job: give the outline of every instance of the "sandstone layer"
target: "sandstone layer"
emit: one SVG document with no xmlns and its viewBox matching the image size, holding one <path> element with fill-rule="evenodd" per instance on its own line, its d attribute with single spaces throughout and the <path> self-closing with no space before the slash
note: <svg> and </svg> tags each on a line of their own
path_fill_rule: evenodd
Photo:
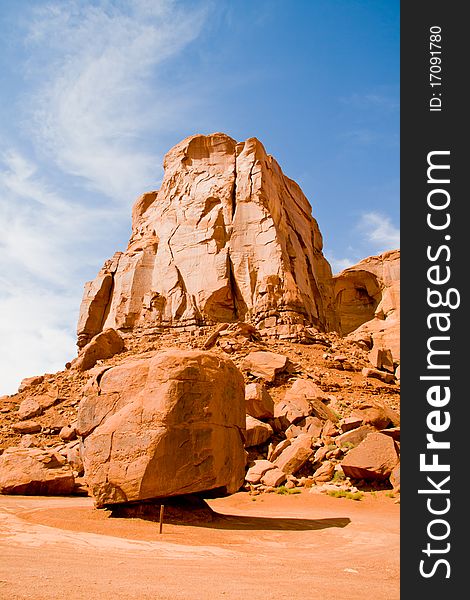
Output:
<svg viewBox="0 0 470 600">
<path fill-rule="evenodd" d="M 185 139 L 168 152 L 164 161 L 165 173 L 160 190 L 144 194 L 134 205 L 132 217 L 132 233 L 127 250 L 106 262 L 95 280 L 86 284 L 78 325 L 78 343 L 81 348 L 103 329 L 110 328 L 123 331 L 239 321 L 252 322 L 261 328 L 272 329 L 279 325 L 312 325 L 323 330 L 331 330 L 337 326 L 331 283 L 331 268 L 322 253 L 322 237 L 308 201 L 297 184 L 284 175 L 279 165 L 255 137 L 239 143 L 222 132 L 206 136 L 196 135 Z"/>
</svg>

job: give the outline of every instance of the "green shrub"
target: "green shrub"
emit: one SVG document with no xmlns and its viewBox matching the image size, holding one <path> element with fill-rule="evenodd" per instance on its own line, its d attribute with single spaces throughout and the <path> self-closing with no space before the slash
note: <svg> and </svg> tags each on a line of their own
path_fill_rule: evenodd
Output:
<svg viewBox="0 0 470 600">
<path fill-rule="evenodd" d="M 328 492 L 327 490 L 327 495 L 338 498 L 345 498 L 353 500 L 360 501 L 363 497 L 364 494 L 361 492 L 350 492 L 343 490 L 329 490 Z"/>
<path fill-rule="evenodd" d="M 277 488 L 276 488 L 275 492 L 278 494 L 284 495 L 291 494 L 297 494 L 302 492 L 299 488 L 290 488 L 290 489 L 283 485 Z"/>
</svg>

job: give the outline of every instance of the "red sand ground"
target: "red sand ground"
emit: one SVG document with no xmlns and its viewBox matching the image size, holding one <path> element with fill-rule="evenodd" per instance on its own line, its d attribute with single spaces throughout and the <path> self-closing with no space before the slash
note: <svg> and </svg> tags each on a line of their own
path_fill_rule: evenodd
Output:
<svg viewBox="0 0 470 600">
<path fill-rule="evenodd" d="M 303 489 L 301 494 L 284 496 L 271 493 L 253 497 L 246 493 L 239 493 L 227 498 L 209 501 L 213 509 L 230 517 L 216 524 L 192 525 L 164 525 L 163 534 L 159 535 L 157 523 L 138 519 L 113 519 L 107 512 L 94 509 L 90 498 L 52 498 L 0 496 L 0 599 L 29 600 L 210 600 L 222 598 L 228 600 L 312 599 L 319 600 L 399 600 L 399 505 L 384 493 L 368 494 L 360 501 L 317 495 Z"/>
</svg>

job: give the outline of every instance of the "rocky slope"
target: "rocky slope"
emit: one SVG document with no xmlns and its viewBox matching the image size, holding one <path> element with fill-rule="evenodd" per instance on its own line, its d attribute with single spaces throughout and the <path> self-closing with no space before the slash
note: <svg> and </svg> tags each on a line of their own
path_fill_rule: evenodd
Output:
<svg viewBox="0 0 470 600">
<path fill-rule="evenodd" d="M 95 280 L 86 284 L 78 326 L 79 355 L 63 371 L 23 380 L 17 394 L 0 398 L 0 493 L 91 493 L 98 506 L 188 493 L 231 493 L 243 484 L 250 493 L 302 486 L 324 489 L 332 485 L 346 491 L 370 485 L 399 488 L 399 250 L 368 258 L 334 277 L 322 251 L 322 238 L 306 197 L 255 138 L 239 144 L 224 134 L 186 138 L 165 156 L 165 174 L 160 191 L 142 195 L 133 208 L 131 237 L 127 250 L 107 261 Z"/>
</svg>

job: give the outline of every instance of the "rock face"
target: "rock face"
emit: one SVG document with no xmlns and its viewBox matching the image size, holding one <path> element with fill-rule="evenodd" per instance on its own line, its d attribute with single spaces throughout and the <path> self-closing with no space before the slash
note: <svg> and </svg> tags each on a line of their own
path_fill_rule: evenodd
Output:
<svg viewBox="0 0 470 600">
<path fill-rule="evenodd" d="M 344 270 L 334 278 L 334 292 L 339 324 L 340 333 L 358 339 L 371 337 L 374 346 L 390 350 L 394 360 L 398 362 L 400 357 L 399 335 L 400 313 L 400 250 L 393 250 L 377 256 L 368 257 L 357 264 Z"/>
<path fill-rule="evenodd" d="M 97 506 L 207 491 L 218 490 L 222 493 L 233 493 L 239 489 L 244 479 L 245 455 L 243 443 L 245 424 L 245 402 L 243 377 L 233 363 L 209 352 L 197 351 L 171 350 L 145 358 L 126 360 L 117 366 L 106 370 L 79 406 L 77 432 L 83 437 L 82 454 L 86 479 Z"/>
<path fill-rule="evenodd" d="M 196 135 L 185 139 L 168 152 L 164 161 L 165 174 L 160 190 L 145 194 L 134 204 L 132 233 L 127 250 L 106 262 L 95 280 L 86 284 L 78 325 L 78 343 L 81 347 L 102 330 L 110 327 L 118 330 L 153 329 L 163 326 L 179 326 L 209 324 L 217 322 L 247 321 L 268 329 L 281 324 L 310 325 L 329 330 L 336 326 L 330 267 L 322 253 L 322 238 L 308 201 L 297 184 L 285 176 L 277 163 L 255 137 L 239 143 L 221 132 L 206 136 Z"/>
</svg>

